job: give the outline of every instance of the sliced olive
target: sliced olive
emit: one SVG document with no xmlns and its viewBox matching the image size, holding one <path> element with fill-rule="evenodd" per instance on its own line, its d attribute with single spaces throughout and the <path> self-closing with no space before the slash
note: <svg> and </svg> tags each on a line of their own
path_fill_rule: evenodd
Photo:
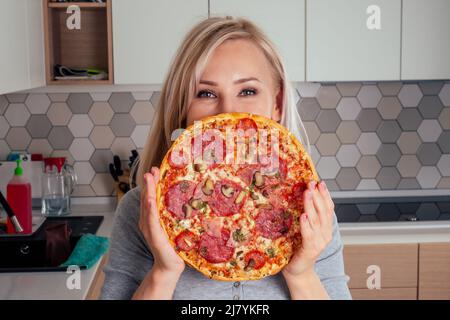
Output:
<svg viewBox="0 0 450 320">
<path fill-rule="evenodd" d="M 206 171 L 207 167 L 206 164 L 194 164 L 194 170 L 201 173 L 205 171 Z"/>
<path fill-rule="evenodd" d="M 262 174 L 258 171 L 256 171 L 253 178 L 254 185 L 257 187 L 260 187 L 264 185 L 264 178 Z"/>
<path fill-rule="evenodd" d="M 240 204 L 243 200 L 245 196 L 245 192 L 243 191 L 241 191 L 238 195 L 235 200 L 235 204 Z"/>
<path fill-rule="evenodd" d="M 184 214 L 185 219 L 186 218 L 191 216 L 193 209 L 189 204 L 185 204 L 182 206 L 182 210 Z"/>
<path fill-rule="evenodd" d="M 207 179 L 204 184 L 202 188 L 202 192 L 206 195 L 211 195 L 213 193 L 214 185 L 212 181 L 213 180 Z"/>
<path fill-rule="evenodd" d="M 228 198 L 230 198 L 234 193 L 235 189 L 233 187 L 225 185 L 224 184 L 221 188 L 221 191 L 224 196 Z"/>
<path fill-rule="evenodd" d="M 190 206 L 194 209 L 198 210 L 198 209 L 202 208 L 203 204 L 203 201 L 199 199 L 196 199 L 192 198 L 189 202 Z"/>
</svg>

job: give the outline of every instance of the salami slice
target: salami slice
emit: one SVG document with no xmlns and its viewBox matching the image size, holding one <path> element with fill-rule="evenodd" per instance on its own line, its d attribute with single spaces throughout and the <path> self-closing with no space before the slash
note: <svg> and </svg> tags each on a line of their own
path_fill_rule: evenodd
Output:
<svg viewBox="0 0 450 320">
<path fill-rule="evenodd" d="M 193 232 L 186 230 L 177 235 L 175 239 L 175 243 L 177 247 L 181 250 L 185 251 L 189 251 L 197 247 L 198 243 L 198 238 Z"/>
<path fill-rule="evenodd" d="M 260 166 L 261 165 L 254 164 L 250 165 L 243 165 L 236 171 L 236 175 L 246 184 L 250 186 L 252 183 L 253 177 L 255 172 L 259 170 Z"/>
<path fill-rule="evenodd" d="M 304 192 L 307 188 L 307 183 L 304 182 L 304 181 L 296 183 L 292 188 L 292 191 L 289 197 L 290 202 L 292 207 L 295 208 L 300 208 L 303 202 L 303 196 Z"/>
<path fill-rule="evenodd" d="M 282 209 L 278 208 L 272 209 L 261 209 L 256 218 L 256 229 L 263 237 L 271 239 L 276 239 L 282 236 L 286 236 L 292 224 L 292 215 L 288 212 Z"/>
<path fill-rule="evenodd" d="M 216 263 L 227 262 L 232 258 L 234 254 L 235 248 L 227 245 L 228 240 L 230 236 L 230 232 L 226 229 L 222 229 L 220 237 L 215 237 L 205 232 L 202 235 L 199 242 L 199 251 L 201 256 L 211 263 Z"/>
<path fill-rule="evenodd" d="M 250 251 L 245 255 L 245 260 L 244 258 L 245 264 L 245 268 L 249 270 L 250 269 L 258 270 L 259 269 L 263 267 L 266 262 L 267 258 L 265 254 L 264 253 L 260 251 L 255 249 Z"/>
<path fill-rule="evenodd" d="M 218 216 L 229 216 L 238 213 L 242 207 L 245 202 L 247 195 L 245 194 L 242 195 L 241 192 L 243 192 L 242 187 L 238 184 L 230 180 L 223 180 L 215 183 L 214 188 L 214 192 L 210 197 L 208 203 L 214 214 Z"/>
<path fill-rule="evenodd" d="M 184 180 L 175 184 L 170 187 L 165 195 L 165 204 L 169 212 L 179 219 L 189 218 L 197 212 L 194 210 L 186 210 L 186 208 L 182 208 L 187 205 L 192 196 L 196 186 L 194 182 Z"/>
</svg>

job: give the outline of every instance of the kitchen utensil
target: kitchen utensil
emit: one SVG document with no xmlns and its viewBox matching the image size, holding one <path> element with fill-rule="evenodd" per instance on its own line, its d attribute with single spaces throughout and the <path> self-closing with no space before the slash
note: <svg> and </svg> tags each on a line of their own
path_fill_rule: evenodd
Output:
<svg viewBox="0 0 450 320">
<path fill-rule="evenodd" d="M 19 233 L 23 232 L 23 229 L 20 224 L 18 220 L 13 211 L 9 205 L 2 192 L 0 190 L 0 202 L 3 207 L 7 213 L 8 216 L 15 229 L 16 233 Z"/>
</svg>

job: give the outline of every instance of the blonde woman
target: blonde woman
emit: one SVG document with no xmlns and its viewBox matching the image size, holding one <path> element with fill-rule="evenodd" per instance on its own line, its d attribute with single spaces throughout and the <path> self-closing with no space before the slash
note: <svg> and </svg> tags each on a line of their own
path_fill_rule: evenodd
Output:
<svg viewBox="0 0 450 320">
<path fill-rule="evenodd" d="M 304 193 L 305 219 L 301 219 L 302 244 L 287 266 L 279 274 L 258 280 L 237 282 L 223 282 L 209 279 L 194 269 L 186 265 L 171 246 L 159 222 L 155 199 L 155 185 L 160 177 L 158 167 L 171 143 L 171 135 L 176 129 L 183 128 L 206 116 L 227 112 L 248 112 L 268 117 L 280 122 L 292 132 L 309 148 L 307 136 L 291 96 L 291 89 L 282 60 L 270 40 L 250 20 L 215 17 L 200 22 L 187 34 L 176 55 L 163 85 L 155 119 L 140 161 L 137 176 L 138 187 L 128 192 L 118 205 L 114 230 L 112 235 L 109 261 L 105 268 L 105 281 L 102 293 L 103 299 L 323 299 L 351 299 L 347 284 L 348 278 L 344 272 L 341 241 L 334 211 L 334 205 L 326 186 L 322 181 L 316 189 L 313 183 Z"/>
</svg>

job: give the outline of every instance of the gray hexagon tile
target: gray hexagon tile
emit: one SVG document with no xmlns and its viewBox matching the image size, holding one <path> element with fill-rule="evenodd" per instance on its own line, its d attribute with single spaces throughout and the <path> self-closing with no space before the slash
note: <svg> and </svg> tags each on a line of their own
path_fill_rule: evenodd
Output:
<svg viewBox="0 0 450 320">
<path fill-rule="evenodd" d="M 29 94 L 25 102 L 31 114 L 45 114 L 47 111 L 50 105 L 50 101 L 49 97 L 45 94 L 38 94 L 32 93 L 30 94 Z"/>
<path fill-rule="evenodd" d="M 52 154 L 50 155 L 53 157 L 65 157 L 68 164 L 72 165 L 76 162 L 75 161 L 69 150 L 53 150 Z"/>
<path fill-rule="evenodd" d="M 335 179 L 339 171 L 340 167 L 335 157 L 321 157 L 317 164 L 317 170 L 318 174 L 321 178 L 322 179 Z"/>
<path fill-rule="evenodd" d="M 153 91 L 152 98 L 151 96 L 150 101 L 155 108 L 155 111 L 158 106 L 159 101 L 161 93 L 160 91 L 155 91 L 154 93 Z"/>
<path fill-rule="evenodd" d="M 4 116 L 0 116 L 0 139 L 4 139 L 7 133 L 10 128 L 10 126 L 8 122 L 7 121 Z"/>
<path fill-rule="evenodd" d="M 110 148 L 111 145 L 114 139 L 114 134 L 110 128 L 111 127 L 105 126 L 95 126 L 93 130 L 91 132 L 89 138 L 95 148 L 100 149 L 105 149 Z"/>
<path fill-rule="evenodd" d="M 321 86 L 317 93 L 316 97 L 322 109 L 335 109 L 341 97 L 340 93 L 334 85 L 323 85 L 325 86 Z"/>
<path fill-rule="evenodd" d="M 89 116 L 95 125 L 108 125 L 110 122 L 114 114 L 114 112 L 108 103 L 104 102 L 95 102 L 92 106 L 89 112 Z"/>
<path fill-rule="evenodd" d="M 11 94 L 6 94 L 6 97 L 10 104 L 11 103 L 25 103 L 25 102 L 27 98 L 28 94 L 24 93 L 9 93 Z"/>
<path fill-rule="evenodd" d="M 111 196 L 113 192 L 114 188 L 114 181 L 111 176 L 110 174 L 101 173 L 97 173 L 92 181 L 91 186 L 97 196 Z"/>
<path fill-rule="evenodd" d="M 420 185 L 417 180 L 416 178 L 403 178 L 402 180 L 401 178 L 399 185 L 396 187 L 399 189 L 404 189 L 402 190 L 409 189 L 420 189 Z"/>
<path fill-rule="evenodd" d="M 73 114 L 84 114 L 88 113 L 93 102 L 91 96 L 87 93 L 71 93 L 67 99 L 67 103 Z"/>
<path fill-rule="evenodd" d="M 110 123 L 111 130 L 112 130 L 116 137 L 129 137 L 132 133 L 134 129 L 135 125 L 135 122 L 131 115 L 127 114 L 118 114 L 116 113 L 113 117 Z"/>
<path fill-rule="evenodd" d="M 0 140 L 0 161 L 4 161 L 8 158 L 7 157 L 11 151 L 9 146 L 8 145 L 5 140 Z"/>
<path fill-rule="evenodd" d="M 31 141 L 31 137 L 25 127 L 12 127 L 8 132 L 8 133 L 5 138 L 5 140 L 9 146 L 11 150 L 16 151 L 25 151 Z"/>
<path fill-rule="evenodd" d="M 396 81 L 392 82 L 379 82 L 377 85 L 383 96 L 394 96 L 398 95 L 399 92 L 402 87 L 402 82 Z"/>
<path fill-rule="evenodd" d="M 418 129 L 419 136 L 421 137 L 422 141 L 427 142 L 436 142 L 442 132 L 442 130 L 438 120 L 432 119 L 427 119 L 423 120 Z"/>
<path fill-rule="evenodd" d="M 443 105 L 448 106 L 450 106 L 450 83 L 446 83 L 442 88 L 439 94 L 439 97 L 443 104 Z"/>
<path fill-rule="evenodd" d="M 361 156 L 359 149 L 353 144 L 349 144 L 345 145 L 341 145 L 336 155 L 338 161 L 342 167 L 354 167 L 358 162 Z"/>
<path fill-rule="evenodd" d="M 440 99 L 436 96 L 424 96 L 420 102 L 418 108 L 423 117 L 427 119 L 433 119 L 437 118 L 440 114 L 444 106 L 443 105 Z"/>
<path fill-rule="evenodd" d="M 315 163 L 313 164 L 317 164 L 320 159 L 321 156 L 319 152 L 315 146 L 316 145 L 311 145 L 310 154 L 311 157 L 313 162 Z"/>
<path fill-rule="evenodd" d="M 68 125 L 68 126 L 72 133 L 74 137 L 88 137 L 92 130 L 94 126 L 91 120 L 87 114 L 75 114 L 77 115 L 73 115 Z"/>
<path fill-rule="evenodd" d="M 69 127 L 62 126 L 58 126 L 60 127 L 53 127 L 50 132 L 48 136 L 48 139 L 50 143 L 54 149 L 63 150 L 65 150 L 69 148 L 74 138 L 72 133 L 71 132 L 68 128 Z"/>
<path fill-rule="evenodd" d="M 302 120 L 307 121 L 315 120 L 320 110 L 320 106 L 316 99 L 314 98 L 302 98 L 297 104 L 297 108 L 300 116 Z"/>
<path fill-rule="evenodd" d="M 395 189 L 399 183 L 401 178 L 400 174 L 396 168 L 394 167 L 384 167 L 383 166 L 377 175 L 376 179 L 381 189 Z"/>
<path fill-rule="evenodd" d="M 137 125 L 134 130 L 131 136 L 131 138 L 135 144 L 137 148 L 143 148 L 145 145 L 150 128 L 150 126 L 148 125 Z"/>
<path fill-rule="evenodd" d="M 423 94 L 426 95 L 438 95 L 441 90 L 444 84 L 444 82 L 442 81 L 421 81 L 419 84 Z"/>
<path fill-rule="evenodd" d="M 437 168 L 432 166 L 425 166 L 420 169 L 420 170 L 417 176 L 417 179 L 419 183 L 422 188 L 435 188 L 436 186 L 439 182 L 441 178 L 441 176 Z"/>
<path fill-rule="evenodd" d="M 417 132 L 402 132 L 400 136 L 397 141 L 397 144 L 403 154 L 415 154 L 417 151 L 422 142 Z"/>
<path fill-rule="evenodd" d="M 416 155 L 402 155 L 400 159 L 397 164 L 397 167 L 402 177 L 406 178 L 410 177 L 408 178 L 416 177 L 421 167 L 421 164 L 417 158 Z"/>
<path fill-rule="evenodd" d="M 9 105 L 4 115 L 9 124 L 14 127 L 17 126 L 25 126 L 30 116 L 30 113 L 28 109 L 25 105 L 21 103 L 17 104 L 14 103 Z"/>
<path fill-rule="evenodd" d="M 336 84 L 336 86 L 338 90 L 343 97 L 353 97 L 357 95 L 361 87 L 362 86 L 360 82 L 340 82 Z"/>
<path fill-rule="evenodd" d="M 133 97 L 136 101 L 148 101 L 150 100 L 153 93 L 152 91 L 144 91 L 142 92 L 131 92 L 131 93 Z"/>
<path fill-rule="evenodd" d="M 440 115 L 438 119 L 442 128 L 445 130 L 450 130 L 450 108 L 447 107 L 442 110 Z"/>
<path fill-rule="evenodd" d="M 383 143 L 393 143 L 397 141 L 397 140 L 400 136 L 402 132 L 402 131 L 396 120 L 385 120 L 384 122 L 383 120 L 377 130 L 377 133 L 380 139 Z"/>
<path fill-rule="evenodd" d="M 324 181 L 326 185 L 328 190 L 333 191 L 338 191 L 340 189 L 335 180 L 325 179 L 322 180 Z"/>
<path fill-rule="evenodd" d="M 422 143 L 419 148 L 417 152 L 417 156 L 420 161 L 421 161 L 422 165 L 427 166 L 436 165 L 439 160 L 441 156 L 441 151 L 436 143 Z"/>
<path fill-rule="evenodd" d="M 125 92 L 115 92 L 111 94 L 111 96 L 108 101 L 115 113 L 129 113 L 135 101 L 131 93 Z"/>
<path fill-rule="evenodd" d="M 66 102 L 68 98 L 69 94 L 70 93 L 48 93 L 48 96 L 51 102 Z"/>
<path fill-rule="evenodd" d="M 95 174 L 94 170 L 89 162 L 79 161 L 74 164 L 74 169 L 75 173 L 77 176 L 77 183 L 80 184 L 90 184 Z"/>
<path fill-rule="evenodd" d="M 355 168 L 341 168 L 337 176 L 336 177 L 337 184 L 339 185 L 342 190 L 355 190 L 358 185 L 361 179 L 358 173 Z"/>
<path fill-rule="evenodd" d="M 361 106 L 356 98 L 352 97 L 345 97 L 340 100 L 340 101 L 336 109 L 340 116 L 342 120 L 355 120 L 361 110 Z"/>
<path fill-rule="evenodd" d="M 134 143 L 131 138 L 125 137 L 118 137 L 117 139 L 116 137 L 111 147 L 112 152 L 120 157 L 120 159 L 127 160 L 128 160 L 130 153 L 132 149 L 136 149 L 136 147 Z"/>
<path fill-rule="evenodd" d="M 51 129 L 52 125 L 50 121 L 47 117 L 46 115 L 38 114 L 33 114 L 29 119 L 27 123 L 26 127 L 32 138 L 46 138 Z"/>
<path fill-rule="evenodd" d="M 422 98 L 423 95 L 418 85 L 416 84 L 405 84 L 401 89 L 398 95 L 398 97 L 404 108 L 405 107 L 416 107 L 419 103 Z"/>
<path fill-rule="evenodd" d="M 309 139 L 310 144 L 315 144 L 317 140 L 320 135 L 320 131 L 315 122 L 311 121 L 304 121 L 303 123 L 307 134 Z"/>
<path fill-rule="evenodd" d="M 402 107 L 399 101 L 396 97 L 383 97 L 377 106 L 377 108 L 382 118 L 385 119 L 389 120 L 396 119 L 400 113 L 402 109 Z"/>
<path fill-rule="evenodd" d="M 450 177 L 442 177 L 437 186 L 437 188 L 442 189 L 450 189 Z"/>
<path fill-rule="evenodd" d="M 397 120 L 401 128 L 405 131 L 416 131 L 421 123 L 422 119 L 421 115 L 417 109 L 415 108 L 404 108 L 400 113 Z"/>
<path fill-rule="evenodd" d="M 361 130 L 355 121 L 341 121 L 336 131 L 336 133 L 341 143 L 346 144 L 356 143 L 361 133 Z"/>
<path fill-rule="evenodd" d="M 86 185 L 78 184 L 76 185 L 75 186 L 71 196 L 76 197 L 92 197 L 96 196 L 95 192 L 94 191 L 91 187 L 90 185 Z"/>
<path fill-rule="evenodd" d="M 154 116 L 154 109 L 151 103 L 147 101 L 138 101 L 136 102 L 135 102 L 130 112 L 131 115 L 137 124 L 141 124 L 142 125 L 147 124 L 151 124 Z"/>
<path fill-rule="evenodd" d="M 323 132 L 335 132 L 341 120 L 337 111 L 329 109 L 324 109 L 326 110 L 321 110 L 319 114 L 316 119 L 316 122 L 322 133 Z"/>
<path fill-rule="evenodd" d="M 72 113 L 68 106 L 65 102 L 58 102 L 56 103 L 52 103 L 49 108 L 47 112 L 47 116 L 51 123 L 55 126 L 64 126 L 68 124 L 72 116 Z"/>
<path fill-rule="evenodd" d="M 296 86 L 296 88 L 298 92 L 301 97 L 314 97 L 316 96 L 318 91 L 321 86 L 320 83 L 308 82 L 299 82 Z M 153 100 L 152 102 L 153 106 L 157 106 L 156 105 Z"/>
<path fill-rule="evenodd" d="M 96 149 L 89 160 L 92 166 L 97 173 L 105 173 L 109 172 L 109 163 L 113 163 L 113 156 L 114 156 L 111 150 L 107 149 Z"/>
<path fill-rule="evenodd" d="M 376 156 L 370 155 L 366 155 L 361 157 L 356 166 L 356 168 L 362 178 L 375 178 L 381 168 L 381 165 L 378 160 Z"/>
<path fill-rule="evenodd" d="M 356 190 L 380 190 L 380 187 L 375 179 L 361 179 L 360 182 L 357 187 Z"/>
<path fill-rule="evenodd" d="M 395 166 L 399 160 L 401 156 L 401 152 L 396 144 L 391 143 L 389 144 L 382 144 L 378 150 L 376 155 L 382 166 Z"/>
<path fill-rule="evenodd" d="M 375 85 L 363 85 L 358 94 L 357 97 L 361 104 L 362 108 L 376 108 L 382 96 L 377 86 Z"/>
<path fill-rule="evenodd" d="M 89 139 L 85 138 L 75 138 L 69 148 L 69 150 L 76 161 L 88 161 L 95 150 Z"/>
<path fill-rule="evenodd" d="M 437 142 L 439 146 L 443 153 L 450 153 L 450 131 L 443 131 L 440 136 Z"/>
<path fill-rule="evenodd" d="M 31 154 L 34 153 L 39 153 L 46 157 L 50 156 L 53 150 L 47 139 L 33 139 L 27 149 L 27 152 Z"/>
<path fill-rule="evenodd" d="M 440 172 L 443 176 L 450 176 L 450 154 L 443 154 L 437 164 L 437 166 Z"/>
<path fill-rule="evenodd" d="M 337 134 L 329 133 L 323 133 L 319 138 L 316 144 L 316 146 L 318 150 L 322 156 L 330 156 L 335 155 L 340 145 L 340 143 L 336 135 Z"/>
<path fill-rule="evenodd" d="M 0 115 L 3 115 L 6 110 L 6 108 L 7 108 L 9 104 L 8 101 L 4 95 L 0 95 Z"/>
<path fill-rule="evenodd" d="M 376 131 L 381 122 L 381 117 L 377 109 L 362 109 L 358 115 L 356 119 L 356 121 L 361 130 L 361 131 L 366 132 Z"/>
<path fill-rule="evenodd" d="M 93 101 L 100 101 L 104 102 L 108 101 L 111 95 L 111 92 L 91 92 L 90 94 Z"/>
<path fill-rule="evenodd" d="M 381 142 L 379 138 L 376 133 L 372 132 L 362 132 L 357 142 L 357 145 L 359 149 L 363 155 L 372 155 L 376 154 L 378 150 L 381 145 Z"/>
</svg>

